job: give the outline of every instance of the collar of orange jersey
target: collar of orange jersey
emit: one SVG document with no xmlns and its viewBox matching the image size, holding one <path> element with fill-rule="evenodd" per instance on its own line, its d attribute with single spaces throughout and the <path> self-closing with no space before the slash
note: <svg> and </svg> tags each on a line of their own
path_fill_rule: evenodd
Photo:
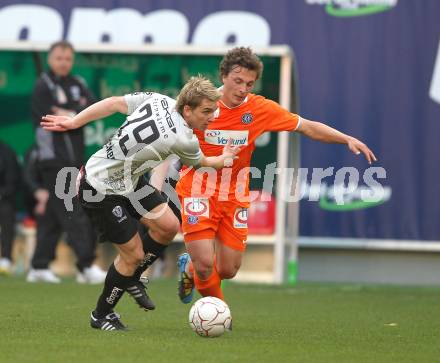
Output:
<svg viewBox="0 0 440 363">
<path fill-rule="evenodd" d="M 239 107 L 248 101 L 248 96 L 246 96 L 244 100 L 239 105 L 232 107 L 227 106 L 221 99 L 219 101 L 223 106 L 229 109 L 234 109 Z M 218 88 L 218 90 L 221 94 L 222 93 L 223 87 L 224 86 L 222 86 Z"/>
</svg>

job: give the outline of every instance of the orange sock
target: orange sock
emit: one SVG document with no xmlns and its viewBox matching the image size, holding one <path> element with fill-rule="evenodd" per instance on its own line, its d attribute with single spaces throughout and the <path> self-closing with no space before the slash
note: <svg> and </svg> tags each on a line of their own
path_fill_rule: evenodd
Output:
<svg viewBox="0 0 440 363">
<path fill-rule="evenodd" d="M 194 281 L 196 288 L 203 297 L 208 296 L 213 296 L 218 298 L 224 301 L 223 293 L 221 287 L 221 280 L 219 275 L 214 265 L 213 271 L 209 277 L 205 280 L 200 279 L 193 269 Z M 191 270 L 192 265 L 191 263 L 190 268 Z"/>
</svg>

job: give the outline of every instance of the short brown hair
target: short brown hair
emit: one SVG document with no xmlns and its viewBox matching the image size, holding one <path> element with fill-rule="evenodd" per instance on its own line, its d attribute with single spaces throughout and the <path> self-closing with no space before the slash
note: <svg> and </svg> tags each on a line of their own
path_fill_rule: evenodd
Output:
<svg viewBox="0 0 440 363">
<path fill-rule="evenodd" d="M 49 49 L 48 54 L 49 54 L 56 48 L 67 48 L 74 52 L 74 48 L 72 44 L 70 42 L 63 40 L 59 41 L 58 41 L 51 44 Z"/>
<path fill-rule="evenodd" d="M 220 92 L 217 89 L 212 83 L 211 81 L 204 77 L 200 75 L 196 77 L 191 77 L 181 90 L 177 97 L 176 108 L 179 113 L 183 115 L 183 109 L 186 104 L 193 109 L 199 106 L 204 99 L 215 102 L 219 100 L 221 96 Z"/>
<path fill-rule="evenodd" d="M 263 71 L 263 64 L 259 58 L 252 50 L 250 47 L 235 47 L 226 53 L 220 64 L 220 68 L 219 69 L 221 77 L 227 76 L 232 70 L 238 66 L 246 68 L 257 73 L 257 79 L 260 78 Z"/>
</svg>

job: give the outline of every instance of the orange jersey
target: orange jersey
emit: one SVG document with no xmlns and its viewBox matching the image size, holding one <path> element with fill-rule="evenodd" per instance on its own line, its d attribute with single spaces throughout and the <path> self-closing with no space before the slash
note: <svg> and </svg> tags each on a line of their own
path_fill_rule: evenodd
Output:
<svg viewBox="0 0 440 363">
<path fill-rule="evenodd" d="M 299 116 L 291 113 L 278 104 L 259 95 L 249 94 L 245 102 L 234 108 L 229 108 L 221 102 L 218 103 L 219 108 L 214 119 L 205 131 L 194 130 L 200 144 L 201 149 L 206 156 L 216 156 L 221 155 L 228 139 L 232 139 L 234 145 L 242 146 L 237 159 L 235 159 L 232 168 L 224 168 L 217 171 L 216 175 L 200 172 L 204 169 L 194 170 L 182 169 L 181 178 L 177 185 L 176 190 L 181 197 L 199 197 L 204 196 L 209 197 L 213 196 L 220 200 L 231 200 L 243 202 L 243 206 L 249 206 L 246 198 L 249 194 L 249 170 L 252 154 L 255 148 L 255 141 L 263 132 L 276 131 L 295 131 L 299 124 Z"/>
</svg>

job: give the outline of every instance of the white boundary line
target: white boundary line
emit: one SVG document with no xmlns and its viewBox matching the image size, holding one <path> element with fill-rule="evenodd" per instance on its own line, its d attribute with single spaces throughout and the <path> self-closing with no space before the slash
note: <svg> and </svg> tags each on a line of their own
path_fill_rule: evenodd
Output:
<svg viewBox="0 0 440 363">
<path fill-rule="evenodd" d="M 76 52 L 112 53 L 125 53 L 148 54 L 174 54 L 181 55 L 185 54 L 204 55 L 222 55 L 235 46 L 213 47 L 186 45 L 169 46 L 151 45 L 147 44 L 143 45 L 120 45 L 99 43 L 97 44 L 73 44 Z M 50 43 L 39 43 L 22 41 L 16 42 L 0 42 L 0 50 L 31 51 L 48 51 Z M 276 45 L 268 47 L 252 47 L 253 51 L 260 56 L 289 56 L 293 53 L 288 45 Z"/>
<path fill-rule="evenodd" d="M 440 241 L 429 241 L 407 240 L 375 239 L 363 239 L 341 238 L 317 237 L 299 237 L 299 246 L 301 247 L 321 249 L 338 249 L 373 250 L 396 251 L 421 252 L 440 252 Z"/>
<path fill-rule="evenodd" d="M 276 194 L 276 220 L 275 225 L 276 237 L 274 249 L 274 282 L 280 284 L 285 281 L 286 257 L 286 217 L 287 207 L 284 199 L 287 194 L 287 174 L 283 172 L 277 177 Z M 290 54 L 281 58 L 280 70 L 279 101 L 281 106 L 288 110 L 290 109 L 291 93 L 292 61 L 292 56 Z M 289 137 L 288 132 L 284 131 L 278 134 L 277 157 L 277 168 L 284 170 L 288 167 Z M 293 244 L 290 248 L 297 248 Z"/>
</svg>

